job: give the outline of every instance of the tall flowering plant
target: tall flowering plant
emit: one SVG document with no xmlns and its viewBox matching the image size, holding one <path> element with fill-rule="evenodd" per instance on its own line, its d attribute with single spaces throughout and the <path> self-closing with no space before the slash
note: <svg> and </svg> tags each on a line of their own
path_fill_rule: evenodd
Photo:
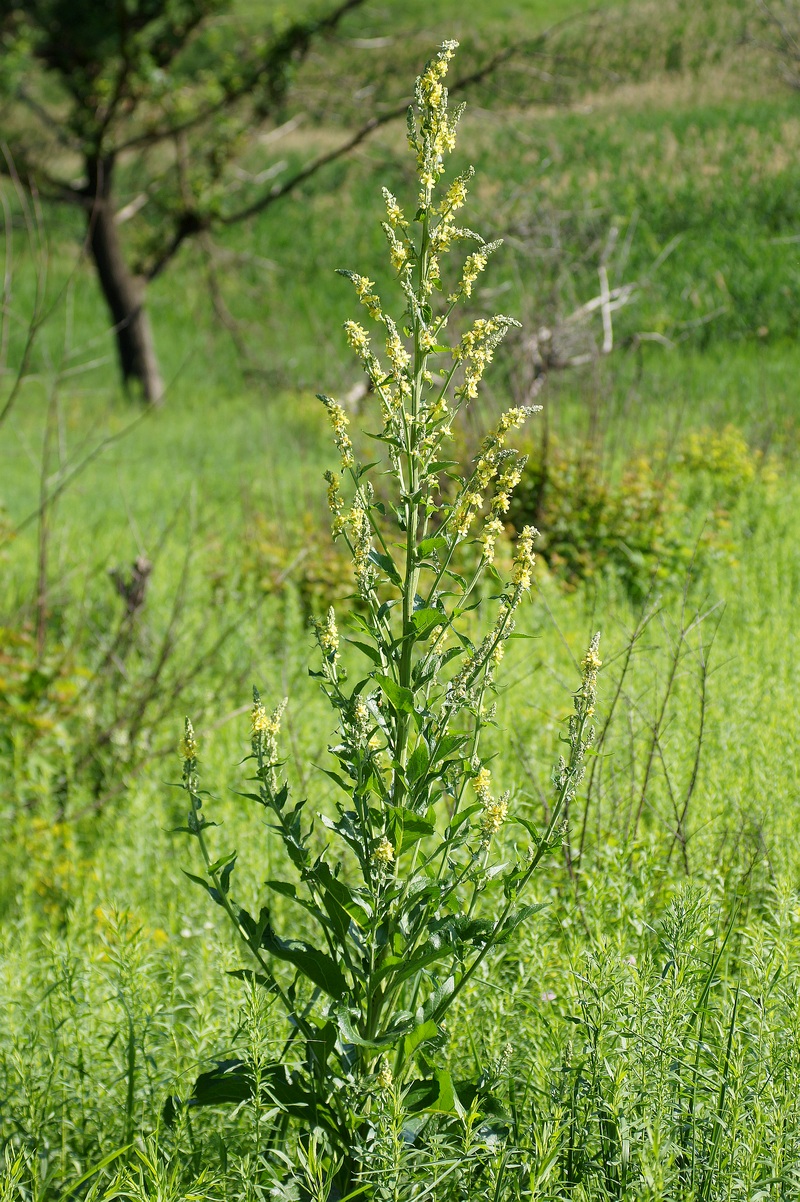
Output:
<svg viewBox="0 0 800 1202">
<path fill-rule="evenodd" d="M 408 139 L 416 158 L 419 190 L 412 218 L 386 190 L 384 229 L 404 308 L 395 319 L 369 279 L 346 271 L 376 335 L 354 320 L 345 323 L 346 338 L 370 378 L 380 412 L 379 462 L 358 462 L 342 405 L 323 394 L 341 463 L 326 476 L 334 537 L 348 545 L 360 607 L 350 614 L 346 640 L 362 667 L 352 678 L 344 671 L 340 630 L 333 610 L 315 626 L 321 664 L 316 674 L 339 722 L 330 773 L 340 796 L 334 817 L 319 815 L 328 837 L 322 848 L 305 800 L 293 801 L 282 771 L 278 742 L 282 706 L 269 713 L 256 692 L 252 712 L 253 801 L 263 808 L 284 848 L 292 871 L 265 886 L 296 912 L 308 938 L 288 938 L 276 929 L 268 900 L 254 917 L 233 898 L 235 851 L 216 859 L 209 850 L 193 730 L 185 727 L 183 784 L 190 799 L 188 830 L 199 842 L 206 873 L 197 879 L 229 916 L 252 959 L 246 973 L 278 1001 L 288 1023 L 283 1051 L 257 1078 L 246 1062 L 228 1061 L 198 1078 L 191 1104 L 242 1100 L 259 1087 L 281 1113 L 326 1133 L 345 1183 L 352 1181 L 377 1097 L 391 1090 L 411 1114 L 492 1107 L 487 1081 L 455 1081 L 447 1065 L 447 1014 L 489 955 L 538 909 L 522 898 L 541 860 L 557 845 L 562 814 L 577 786 L 591 733 L 599 659 L 596 638 L 589 649 L 567 736 L 568 751 L 556 770 L 549 824 L 542 830 L 512 811 L 509 793 L 498 793 L 484 748 L 484 731 L 496 721 L 489 699 L 517 611 L 532 586 L 534 529 L 520 532 L 509 578 L 503 581 L 492 562 L 523 459 L 506 440 L 535 410 L 528 406 L 504 412 L 465 471 L 448 456 L 456 417 L 476 395 L 483 372 L 514 319 L 503 315 L 478 320 L 456 341 L 447 341 L 448 321 L 498 247 L 456 222 L 472 171 L 442 183 L 462 109 L 450 112 L 444 80 L 457 43 L 446 42 L 416 82 L 415 105 L 408 113 Z M 500 586 L 491 626 L 480 641 L 473 641 L 476 584 L 489 571 Z M 442 259 L 465 243 L 469 249 L 451 292 L 443 287 Z M 523 838 L 497 863 L 493 848 L 502 825 L 513 820 Z M 387 473 L 397 489 L 390 508 L 376 498 L 374 473 Z M 478 545 L 465 575 L 458 549 L 468 541 Z M 455 484 L 448 499 L 440 488 L 443 475 Z"/>
</svg>

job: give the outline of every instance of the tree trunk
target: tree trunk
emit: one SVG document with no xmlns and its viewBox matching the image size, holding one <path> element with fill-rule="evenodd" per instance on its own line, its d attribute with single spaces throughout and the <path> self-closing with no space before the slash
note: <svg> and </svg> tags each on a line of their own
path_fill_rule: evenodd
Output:
<svg viewBox="0 0 800 1202">
<path fill-rule="evenodd" d="M 151 327 L 145 306 L 146 280 L 132 272 L 125 260 L 115 218 L 112 190 L 113 159 L 92 158 L 87 161 L 88 186 L 86 192 L 88 232 L 88 244 L 102 291 L 112 317 L 120 368 L 126 389 L 132 384 L 140 389 L 144 400 L 149 403 L 159 404 L 163 396 L 163 385 L 155 352 Z"/>
</svg>

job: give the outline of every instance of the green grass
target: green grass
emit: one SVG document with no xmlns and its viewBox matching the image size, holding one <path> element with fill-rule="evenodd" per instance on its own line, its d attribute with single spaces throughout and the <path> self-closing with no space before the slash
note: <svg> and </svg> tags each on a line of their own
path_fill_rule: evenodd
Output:
<svg viewBox="0 0 800 1202">
<path fill-rule="evenodd" d="M 462 998 L 449 1028 L 453 1075 L 495 1074 L 504 1120 L 442 1124 L 436 1156 L 423 1162 L 388 1107 L 374 1161 L 382 1197 L 511 1198 L 782 1200 L 796 1196 L 800 1171 L 797 987 L 800 982 L 797 690 L 800 572 L 797 373 L 797 123 L 794 98 L 748 77 L 700 75 L 698 97 L 642 51 L 635 92 L 608 86 L 567 106 L 519 110 L 501 89 L 494 110 L 467 117 L 459 152 L 479 169 L 470 225 L 512 232 L 475 299 L 476 314 L 498 306 L 533 323 L 596 290 L 596 258 L 610 221 L 636 221 L 624 278 L 640 277 L 673 237 L 681 240 L 616 327 L 622 349 L 603 365 L 552 379 L 544 395 L 551 429 L 566 446 L 593 439 L 612 473 L 638 454 L 658 456 L 693 429 L 733 425 L 780 466 L 774 481 L 756 477 L 719 515 L 713 493 L 696 488 L 686 518 L 687 549 L 708 522 L 723 522 L 725 544 L 681 587 L 664 586 L 647 600 L 649 619 L 620 684 L 631 635 L 642 614 L 613 579 L 599 575 L 571 592 L 544 571 L 506 662 L 498 706 L 495 770 L 522 815 L 541 820 L 586 638 L 603 629 L 598 725 L 614 712 L 569 823 L 573 873 L 560 855 L 538 881 L 536 899 L 548 903 Z M 135 1147 L 70 1197 L 257 1199 L 274 1186 L 258 1157 L 270 1120 L 249 1107 L 198 1112 L 172 1130 L 160 1121 L 166 1097 L 186 1094 L 198 1070 L 234 1052 L 256 1061 L 286 1034 L 227 971 L 240 963 L 216 910 L 181 872 L 198 870 L 185 836 L 168 833 L 183 820 L 176 749 L 185 711 L 197 716 L 204 782 L 224 823 L 219 847 L 239 846 L 246 901 L 278 870 L 275 842 L 243 801 L 249 689 L 256 682 L 269 703 L 289 695 L 285 749 L 290 777 L 320 812 L 330 805 L 328 713 L 313 679 L 304 583 L 313 567 L 339 597 L 345 588 L 336 563 L 322 562 L 325 469 L 334 459 L 314 390 L 340 391 L 356 380 L 337 328 L 353 307 L 338 265 L 364 270 L 384 285 L 377 185 L 408 189 L 394 131 L 230 244 L 275 264 L 241 266 L 225 278 L 230 307 L 243 319 L 258 374 L 248 376 L 211 313 L 198 254 L 189 250 L 153 290 L 151 302 L 170 392 L 164 409 L 141 418 L 117 393 L 110 361 L 63 382 L 55 416 L 51 483 L 109 437 L 121 436 L 84 467 L 53 509 L 48 547 L 47 637 L 43 660 L 35 652 L 37 523 L 0 547 L 0 1138 L 10 1157 L 0 1199 L 59 1199 L 88 1170 L 133 1139 Z M 45 330 L 36 372 L 0 433 L 0 497 L 12 526 L 36 512 L 49 383 L 68 334 L 80 362 L 106 352 L 102 309 L 85 265 Z M 155 562 L 150 593 L 128 643 L 116 641 L 123 610 L 106 574 L 144 552 Z M 474 41 L 562 16 L 551 3 L 481 5 Z M 376 35 L 389 21 L 438 36 L 460 7 L 371 7 Z M 47 209 L 53 291 L 75 261 L 74 226 Z M 517 367 L 511 354 L 497 363 L 478 427 L 515 392 Z M 168 662 L 142 723 L 134 713 L 165 649 Z M 565 256 L 554 265 L 541 218 L 557 218 Z M 675 346 L 632 345 L 640 330 L 665 333 Z M 16 293 L 23 312 L 32 287 L 22 258 Z M 680 654 L 671 695 L 661 711 L 676 646 Z M 275 922 L 301 934 L 287 907 Z M 682 846 L 675 820 L 688 795 Z M 634 4 L 630 29 L 648 24 Z M 304 1150 L 284 1147 L 295 1168 Z M 85 750 L 111 724 L 107 742 Z"/>
</svg>

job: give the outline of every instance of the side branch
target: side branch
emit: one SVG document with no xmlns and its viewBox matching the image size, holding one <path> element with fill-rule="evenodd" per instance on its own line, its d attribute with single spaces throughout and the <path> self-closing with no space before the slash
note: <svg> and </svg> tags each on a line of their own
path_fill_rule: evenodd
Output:
<svg viewBox="0 0 800 1202">
<path fill-rule="evenodd" d="M 345 0 L 324 18 L 311 22 L 297 22 L 284 32 L 279 41 L 272 47 L 264 60 L 251 70 L 237 87 L 232 87 L 215 103 L 176 124 L 147 130 L 122 142 L 115 147 L 116 153 L 144 147 L 149 147 L 196 129 L 250 95 L 262 80 L 276 74 L 284 63 L 305 59 L 315 36 L 331 32 L 349 12 L 363 4 L 366 0 Z"/>
</svg>

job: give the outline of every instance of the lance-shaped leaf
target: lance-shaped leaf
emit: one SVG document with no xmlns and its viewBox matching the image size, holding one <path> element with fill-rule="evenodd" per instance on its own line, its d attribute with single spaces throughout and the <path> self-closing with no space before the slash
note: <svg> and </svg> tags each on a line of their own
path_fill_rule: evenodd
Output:
<svg viewBox="0 0 800 1202">
<path fill-rule="evenodd" d="M 261 947 L 270 954 L 293 965 L 324 992 L 335 999 L 341 999 L 348 991 L 348 984 L 341 970 L 330 956 L 302 940 L 285 940 L 279 937 L 268 923 L 261 937 Z"/>
<path fill-rule="evenodd" d="M 410 690 L 398 684 L 389 677 L 376 673 L 374 678 L 394 708 L 399 713 L 414 714 L 414 697 Z"/>
</svg>

